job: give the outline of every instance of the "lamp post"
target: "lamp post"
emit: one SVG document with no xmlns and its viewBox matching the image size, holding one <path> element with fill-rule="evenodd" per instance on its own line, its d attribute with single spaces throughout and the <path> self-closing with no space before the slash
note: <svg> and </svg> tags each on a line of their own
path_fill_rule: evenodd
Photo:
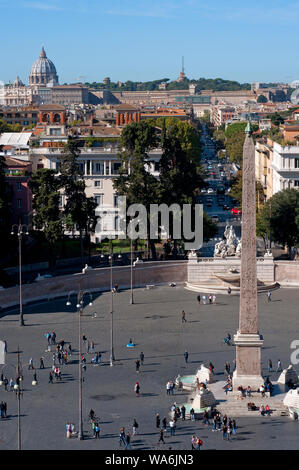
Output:
<svg viewBox="0 0 299 470">
<path fill-rule="evenodd" d="M 24 224 L 16 224 L 12 225 L 11 233 L 12 235 L 17 234 L 18 238 L 19 252 L 19 308 L 20 312 L 19 323 L 20 327 L 25 325 L 23 315 L 22 294 L 22 237 L 25 233 L 25 235 L 29 235 L 28 228 L 28 226 Z M 17 228 L 17 231 L 15 231 L 15 228 Z M 24 233 L 24 229 L 26 230 Z"/>
<path fill-rule="evenodd" d="M 111 249 L 109 257 L 110 263 L 110 366 L 112 367 L 115 360 L 114 347 L 113 332 L 114 334 L 113 327 L 113 315 L 114 311 L 113 300 L 113 296 L 114 292 L 113 287 L 113 249 L 111 244 Z M 121 255 L 119 253 L 118 258 L 121 258 Z"/>
<path fill-rule="evenodd" d="M 130 245 L 131 265 L 130 270 L 131 285 L 130 288 L 130 304 L 134 304 L 133 289 L 133 245 L 132 234 L 132 230 L 131 228 Z"/>
<path fill-rule="evenodd" d="M 77 296 L 77 304 L 76 304 L 78 316 L 78 341 L 79 345 L 78 348 L 79 357 L 78 361 L 79 367 L 78 373 L 79 385 L 79 407 L 78 405 L 79 413 L 78 440 L 84 440 L 83 425 L 83 412 L 82 401 L 83 403 L 82 396 L 82 375 L 81 352 L 81 317 L 83 314 L 84 294 L 88 293 L 90 297 L 89 305 L 92 306 L 92 294 L 88 291 L 82 291 L 81 284 Z M 71 290 L 68 295 L 68 299 L 66 303 L 67 307 L 71 305 L 70 298 L 71 294 L 76 292 Z"/>
</svg>

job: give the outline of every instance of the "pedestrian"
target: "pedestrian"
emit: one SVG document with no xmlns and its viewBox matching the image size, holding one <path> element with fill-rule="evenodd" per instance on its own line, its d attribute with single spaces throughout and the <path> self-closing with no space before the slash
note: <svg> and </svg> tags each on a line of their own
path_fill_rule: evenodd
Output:
<svg viewBox="0 0 299 470">
<path fill-rule="evenodd" d="M 71 438 L 71 433 L 72 435 L 71 430 L 71 425 L 68 421 L 66 424 L 66 430 L 67 436 L 65 437 L 70 438 Z"/>
<path fill-rule="evenodd" d="M 185 421 L 186 411 L 186 409 L 184 405 L 182 405 L 181 410 L 181 416 L 183 421 Z"/>
<path fill-rule="evenodd" d="M 160 444 L 158 443 L 163 442 L 163 444 L 165 444 L 164 437 L 164 432 L 162 428 L 160 430 L 160 434 L 159 439 L 157 444 Z"/>
<path fill-rule="evenodd" d="M 52 337 L 50 334 L 51 338 L 51 341 L 54 346 L 56 343 L 56 334 L 54 330 L 52 333 Z"/>
<path fill-rule="evenodd" d="M 200 305 L 201 296 L 199 294 L 197 297 L 198 304 Z"/>
<path fill-rule="evenodd" d="M 165 435 L 167 431 L 167 419 L 165 415 L 162 420 L 162 425 L 164 433 Z"/>
<path fill-rule="evenodd" d="M 7 341 L 6 340 L 2 341 L 4 342 L 4 352 L 7 353 Z"/>
<path fill-rule="evenodd" d="M 89 352 L 93 353 L 95 348 L 94 347 L 94 341 L 92 341 L 94 340 L 90 341 Z"/>
<path fill-rule="evenodd" d="M 33 375 L 33 381 L 35 381 L 37 385 L 37 378 L 36 370 Z"/>
<path fill-rule="evenodd" d="M 100 428 L 98 424 L 99 423 L 95 423 L 95 438 L 100 438 Z"/>
<path fill-rule="evenodd" d="M 215 293 L 212 297 L 212 303 L 215 304 L 216 304 L 216 297 Z"/>
<path fill-rule="evenodd" d="M 83 344 L 86 346 L 87 340 L 87 338 L 85 334 L 83 334 L 82 337 Z"/>
<path fill-rule="evenodd" d="M 126 448 L 125 432 L 125 428 L 123 427 L 120 428 L 119 441 L 119 447 L 120 445 L 120 448 L 123 443 Z"/>
<path fill-rule="evenodd" d="M 130 434 L 128 431 L 125 438 L 125 449 L 130 450 L 131 450 L 131 439 Z"/>
<path fill-rule="evenodd" d="M 184 353 L 185 363 L 188 363 L 188 352 L 186 349 Z"/>
<path fill-rule="evenodd" d="M 217 430 L 217 415 L 214 415 L 213 420 L 212 430 L 213 432 Z"/>
<path fill-rule="evenodd" d="M 50 333 L 48 331 L 45 335 L 46 339 L 47 339 L 48 345 L 50 345 L 51 337 Z"/>
<path fill-rule="evenodd" d="M 134 419 L 132 428 L 133 432 L 132 434 L 133 436 L 137 434 L 137 430 L 139 426 L 135 418 Z"/>
<path fill-rule="evenodd" d="M 170 435 L 173 436 L 175 435 L 175 423 L 173 419 L 172 418 L 169 422 L 170 431 Z"/>
<path fill-rule="evenodd" d="M 191 421 L 195 421 L 195 412 L 194 408 L 191 408 L 190 411 L 190 419 Z"/>
<path fill-rule="evenodd" d="M 1 401 L 0 406 L 1 419 L 4 418 L 4 406 L 3 401 Z"/>
<path fill-rule="evenodd" d="M 134 389 L 134 390 L 136 394 L 136 396 L 140 397 L 139 396 L 140 392 L 140 387 L 139 382 L 136 382 Z"/>
<path fill-rule="evenodd" d="M 235 419 L 233 419 L 232 422 L 232 434 L 236 434 L 236 429 L 237 427 Z"/>
<path fill-rule="evenodd" d="M 271 372 L 273 371 L 273 367 L 272 360 L 270 359 L 268 359 L 268 371 Z"/>
<path fill-rule="evenodd" d="M 57 365 L 56 364 L 56 355 L 57 354 L 53 353 L 52 358 L 53 366 Z"/>
<path fill-rule="evenodd" d="M 200 450 L 201 446 L 203 445 L 203 441 L 198 437 L 196 437 L 195 450 Z"/>
<path fill-rule="evenodd" d="M 68 347 L 69 353 L 70 357 L 72 354 L 72 348 L 70 343 Z"/>
<path fill-rule="evenodd" d="M 160 416 L 158 412 L 156 415 L 156 427 L 159 428 L 160 428 L 160 423 L 161 419 L 160 421 Z"/>
<path fill-rule="evenodd" d="M 209 416 L 207 411 L 205 410 L 203 414 L 203 422 L 207 427 L 210 423 L 208 417 Z"/>
<path fill-rule="evenodd" d="M 182 323 L 187 322 L 186 317 L 185 319 L 185 315 L 186 315 L 184 310 L 183 309 L 181 316 L 182 314 Z"/>
<path fill-rule="evenodd" d="M 169 380 L 166 385 L 167 395 L 170 395 L 171 386 L 171 382 Z"/>
<path fill-rule="evenodd" d="M 205 306 L 207 302 L 207 298 L 204 294 L 202 298 L 203 298 L 203 303 Z"/>
<path fill-rule="evenodd" d="M 89 412 L 88 418 L 89 416 L 90 420 L 93 420 L 95 416 L 95 413 L 93 409 L 91 408 Z"/>
<path fill-rule="evenodd" d="M 61 358 L 62 360 L 62 355 L 60 351 L 59 351 L 57 355 L 57 358 L 60 365 L 62 362 Z"/>
<path fill-rule="evenodd" d="M 92 419 L 91 422 L 91 428 L 93 433 L 93 437 L 95 438 L 96 432 L 95 430 L 96 424 L 94 419 Z"/>
<path fill-rule="evenodd" d="M 212 374 L 214 370 L 214 366 L 210 361 L 209 365 L 209 369 Z"/>
<path fill-rule="evenodd" d="M 232 426 L 230 422 L 227 427 L 227 438 L 229 441 L 232 433 Z"/>
<path fill-rule="evenodd" d="M 141 352 L 140 355 L 140 360 L 142 366 L 144 363 L 144 359 L 145 357 L 143 352 Z"/>
<path fill-rule="evenodd" d="M 227 291 L 230 296 L 231 292 L 232 291 L 230 286 L 229 286 Z"/>
<path fill-rule="evenodd" d="M 135 365 L 136 363 L 136 373 L 139 373 L 140 365 L 140 360 L 136 360 Z"/>
<path fill-rule="evenodd" d="M 44 369 L 45 368 L 44 363 L 44 359 L 42 356 L 40 359 L 40 369 Z"/>
<path fill-rule="evenodd" d="M 209 304 L 212 304 L 212 295 L 209 295 L 208 300 L 209 300 Z"/>
<path fill-rule="evenodd" d="M 271 300 L 271 292 L 268 290 L 267 295 L 267 299 L 269 303 Z"/>
<path fill-rule="evenodd" d="M 170 394 L 173 395 L 174 394 L 174 390 L 175 384 L 173 381 L 170 381 Z"/>
<path fill-rule="evenodd" d="M 10 390 L 13 391 L 14 383 L 13 379 L 11 377 L 9 382 Z"/>
<path fill-rule="evenodd" d="M 191 450 L 195 450 L 196 442 L 196 438 L 193 434 L 191 440 Z"/>
<path fill-rule="evenodd" d="M 227 426 L 225 425 L 223 425 L 222 430 L 223 435 L 222 436 L 223 439 L 227 438 Z"/>
<path fill-rule="evenodd" d="M 53 376 L 50 370 L 49 375 L 49 382 L 47 383 L 52 383 L 53 385 Z"/>
<path fill-rule="evenodd" d="M 280 358 L 277 363 L 277 368 L 276 372 L 282 371 L 282 364 L 280 360 Z"/>
<path fill-rule="evenodd" d="M 230 375 L 230 364 L 226 361 L 224 365 L 225 365 L 225 372 L 228 374 L 226 375 Z"/>
<path fill-rule="evenodd" d="M 28 370 L 32 369 L 33 371 L 34 367 L 33 364 L 33 360 L 34 359 L 30 358 L 28 368 Z"/>
</svg>

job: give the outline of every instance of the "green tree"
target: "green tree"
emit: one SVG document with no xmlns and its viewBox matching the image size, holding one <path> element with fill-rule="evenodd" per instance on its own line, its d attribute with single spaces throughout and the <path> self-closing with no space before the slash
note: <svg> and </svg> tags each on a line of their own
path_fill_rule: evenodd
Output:
<svg viewBox="0 0 299 470">
<path fill-rule="evenodd" d="M 276 126 L 279 126 L 284 123 L 284 119 L 282 115 L 280 113 L 276 112 L 274 113 L 269 115 L 269 119 L 270 118 L 272 123 Z"/>
<path fill-rule="evenodd" d="M 142 121 L 138 123 L 133 122 L 123 128 L 120 140 L 118 157 L 123 164 L 120 169 L 120 176 L 114 180 L 113 185 L 118 195 L 126 196 L 128 206 L 135 203 L 144 205 L 147 211 L 147 231 L 148 245 L 151 249 L 152 257 L 156 259 L 155 243 L 150 238 L 150 204 L 158 203 L 158 191 L 159 183 L 157 179 L 147 171 L 146 164 L 150 162 L 149 151 L 157 145 L 156 129 L 152 124 L 146 121 Z"/>
<path fill-rule="evenodd" d="M 257 103 L 266 103 L 268 101 L 265 95 L 261 94 L 262 95 L 259 95 L 257 99 Z"/>
<path fill-rule="evenodd" d="M 60 185 L 59 179 L 56 176 L 56 171 L 48 169 L 39 169 L 32 175 L 28 184 L 33 196 L 33 209 L 34 213 L 33 222 L 36 229 L 43 231 L 45 238 L 49 245 L 49 262 L 52 267 L 55 263 L 55 257 L 54 250 L 56 242 L 62 238 L 63 234 L 63 226 L 59 206 L 60 195 L 59 191 Z"/>
<path fill-rule="evenodd" d="M 273 240 L 282 244 L 286 245 L 288 249 L 298 244 L 299 242 L 299 192 L 293 188 L 281 191 L 273 195 L 266 203 L 263 209 L 261 216 L 264 220 L 264 231 L 269 230 L 269 236 Z"/>
<path fill-rule="evenodd" d="M 66 203 L 64 209 L 64 215 L 67 219 L 69 224 L 71 219 L 71 222 L 78 227 L 80 237 L 81 263 L 83 267 L 83 233 L 85 233 L 85 238 L 90 252 L 90 233 L 94 232 L 97 220 L 97 217 L 95 213 L 96 205 L 92 198 L 88 198 L 85 193 L 85 182 L 80 173 L 78 163 L 78 158 L 80 154 L 79 142 L 70 138 L 59 158 L 61 163 L 60 172 L 60 183 L 66 197 Z"/>
</svg>

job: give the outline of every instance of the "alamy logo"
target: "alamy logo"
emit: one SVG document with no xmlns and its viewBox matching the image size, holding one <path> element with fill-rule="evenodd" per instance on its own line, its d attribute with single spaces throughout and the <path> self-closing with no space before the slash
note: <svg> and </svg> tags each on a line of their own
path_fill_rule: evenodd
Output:
<svg viewBox="0 0 299 470">
<path fill-rule="evenodd" d="M 299 340 L 293 340 L 290 345 L 290 349 L 294 349 L 296 350 L 292 352 L 290 356 L 290 360 L 291 364 L 296 365 L 298 365 L 299 363 Z"/>
<path fill-rule="evenodd" d="M 174 240 L 180 240 L 184 237 L 186 250 L 197 250 L 202 246 L 203 240 L 203 204 L 197 204 L 193 205 L 184 203 L 182 208 L 177 204 L 172 204 L 170 207 L 165 204 L 151 204 L 149 213 L 144 205 L 140 204 L 133 204 L 127 207 L 125 196 L 119 196 L 117 208 L 118 225 L 117 229 L 118 233 L 117 237 L 124 240 L 128 237 L 134 240 L 138 239 L 146 239 L 149 231 L 150 239 L 155 240 L 160 238 L 165 239 L 169 238 L 170 234 L 170 214 L 172 214 L 171 218 L 172 222 L 171 238 Z M 103 214 L 98 205 L 95 215 L 99 216 L 96 231 L 101 232 L 101 220 Z M 107 234 L 107 238 L 115 238 L 115 235 Z M 127 218 L 131 221 L 127 225 Z"/>
</svg>

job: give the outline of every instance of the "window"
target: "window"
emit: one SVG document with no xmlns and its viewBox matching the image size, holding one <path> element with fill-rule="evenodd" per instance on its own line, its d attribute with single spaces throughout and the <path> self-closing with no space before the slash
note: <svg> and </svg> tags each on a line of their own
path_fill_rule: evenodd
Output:
<svg viewBox="0 0 299 470">
<path fill-rule="evenodd" d="M 299 180 L 294 180 L 294 187 L 299 187 Z"/>
<path fill-rule="evenodd" d="M 103 175 L 103 163 L 95 162 L 93 164 L 93 169 L 92 173 L 96 175 Z"/>
<path fill-rule="evenodd" d="M 114 195 L 114 206 L 117 207 L 118 205 L 118 195 Z"/>
<path fill-rule="evenodd" d="M 294 161 L 294 166 L 295 168 L 299 168 L 299 158 L 295 158 Z"/>
<path fill-rule="evenodd" d="M 103 194 L 95 194 L 94 196 L 94 200 L 95 202 L 98 206 L 103 204 Z"/>
<path fill-rule="evenodd" d="M 60 172 L 61 166 L 61 162 L 56 162 L 56 171 L 59 172 Z"/>
<path fill-rule="evenodd" d="M 61 129 L 59 128 L 50 128 L 50 135 L 53 136 L 60 136 L 61 134 Z"/>
<path fill-rule="evenodd" d="M 17 199 L 17 208 L 22 208 L 22 199 Z"/>
<path fill-rule="evenodd" d="M 84 175 L 84 163 L 78 163 L 77 165 L 79 173 L 82 175 Z"/>
<path fill-rule="evenodd" d="M 114 230 L 117 231 L 119 230 L 119 216 L 115 216 L 114 221 Z"/>
<path fill-rule="evenodd" d="M 159 166 L 160 168 L 159 162 L 154 162 L 154 170 L 155 172 L 159 172 Z"/>
<path fill-rule="evenodd" d="M 22 191 L 22 183 L 21 182 L 17 182 L 17 191 Z"/>
<path fill-rule="evenodd" d="M 119 162 L 117 163 L 113 163 L 112 166 L 112 174 L 118 174 L 118 171 L 121 166 L 121 163 Z"/>
<path fill-rule="evenodd" d="M 94 182 L 94 186 L 97 187 L 102 188 L 102 180 L 95 180 Z"/>
</svg>

